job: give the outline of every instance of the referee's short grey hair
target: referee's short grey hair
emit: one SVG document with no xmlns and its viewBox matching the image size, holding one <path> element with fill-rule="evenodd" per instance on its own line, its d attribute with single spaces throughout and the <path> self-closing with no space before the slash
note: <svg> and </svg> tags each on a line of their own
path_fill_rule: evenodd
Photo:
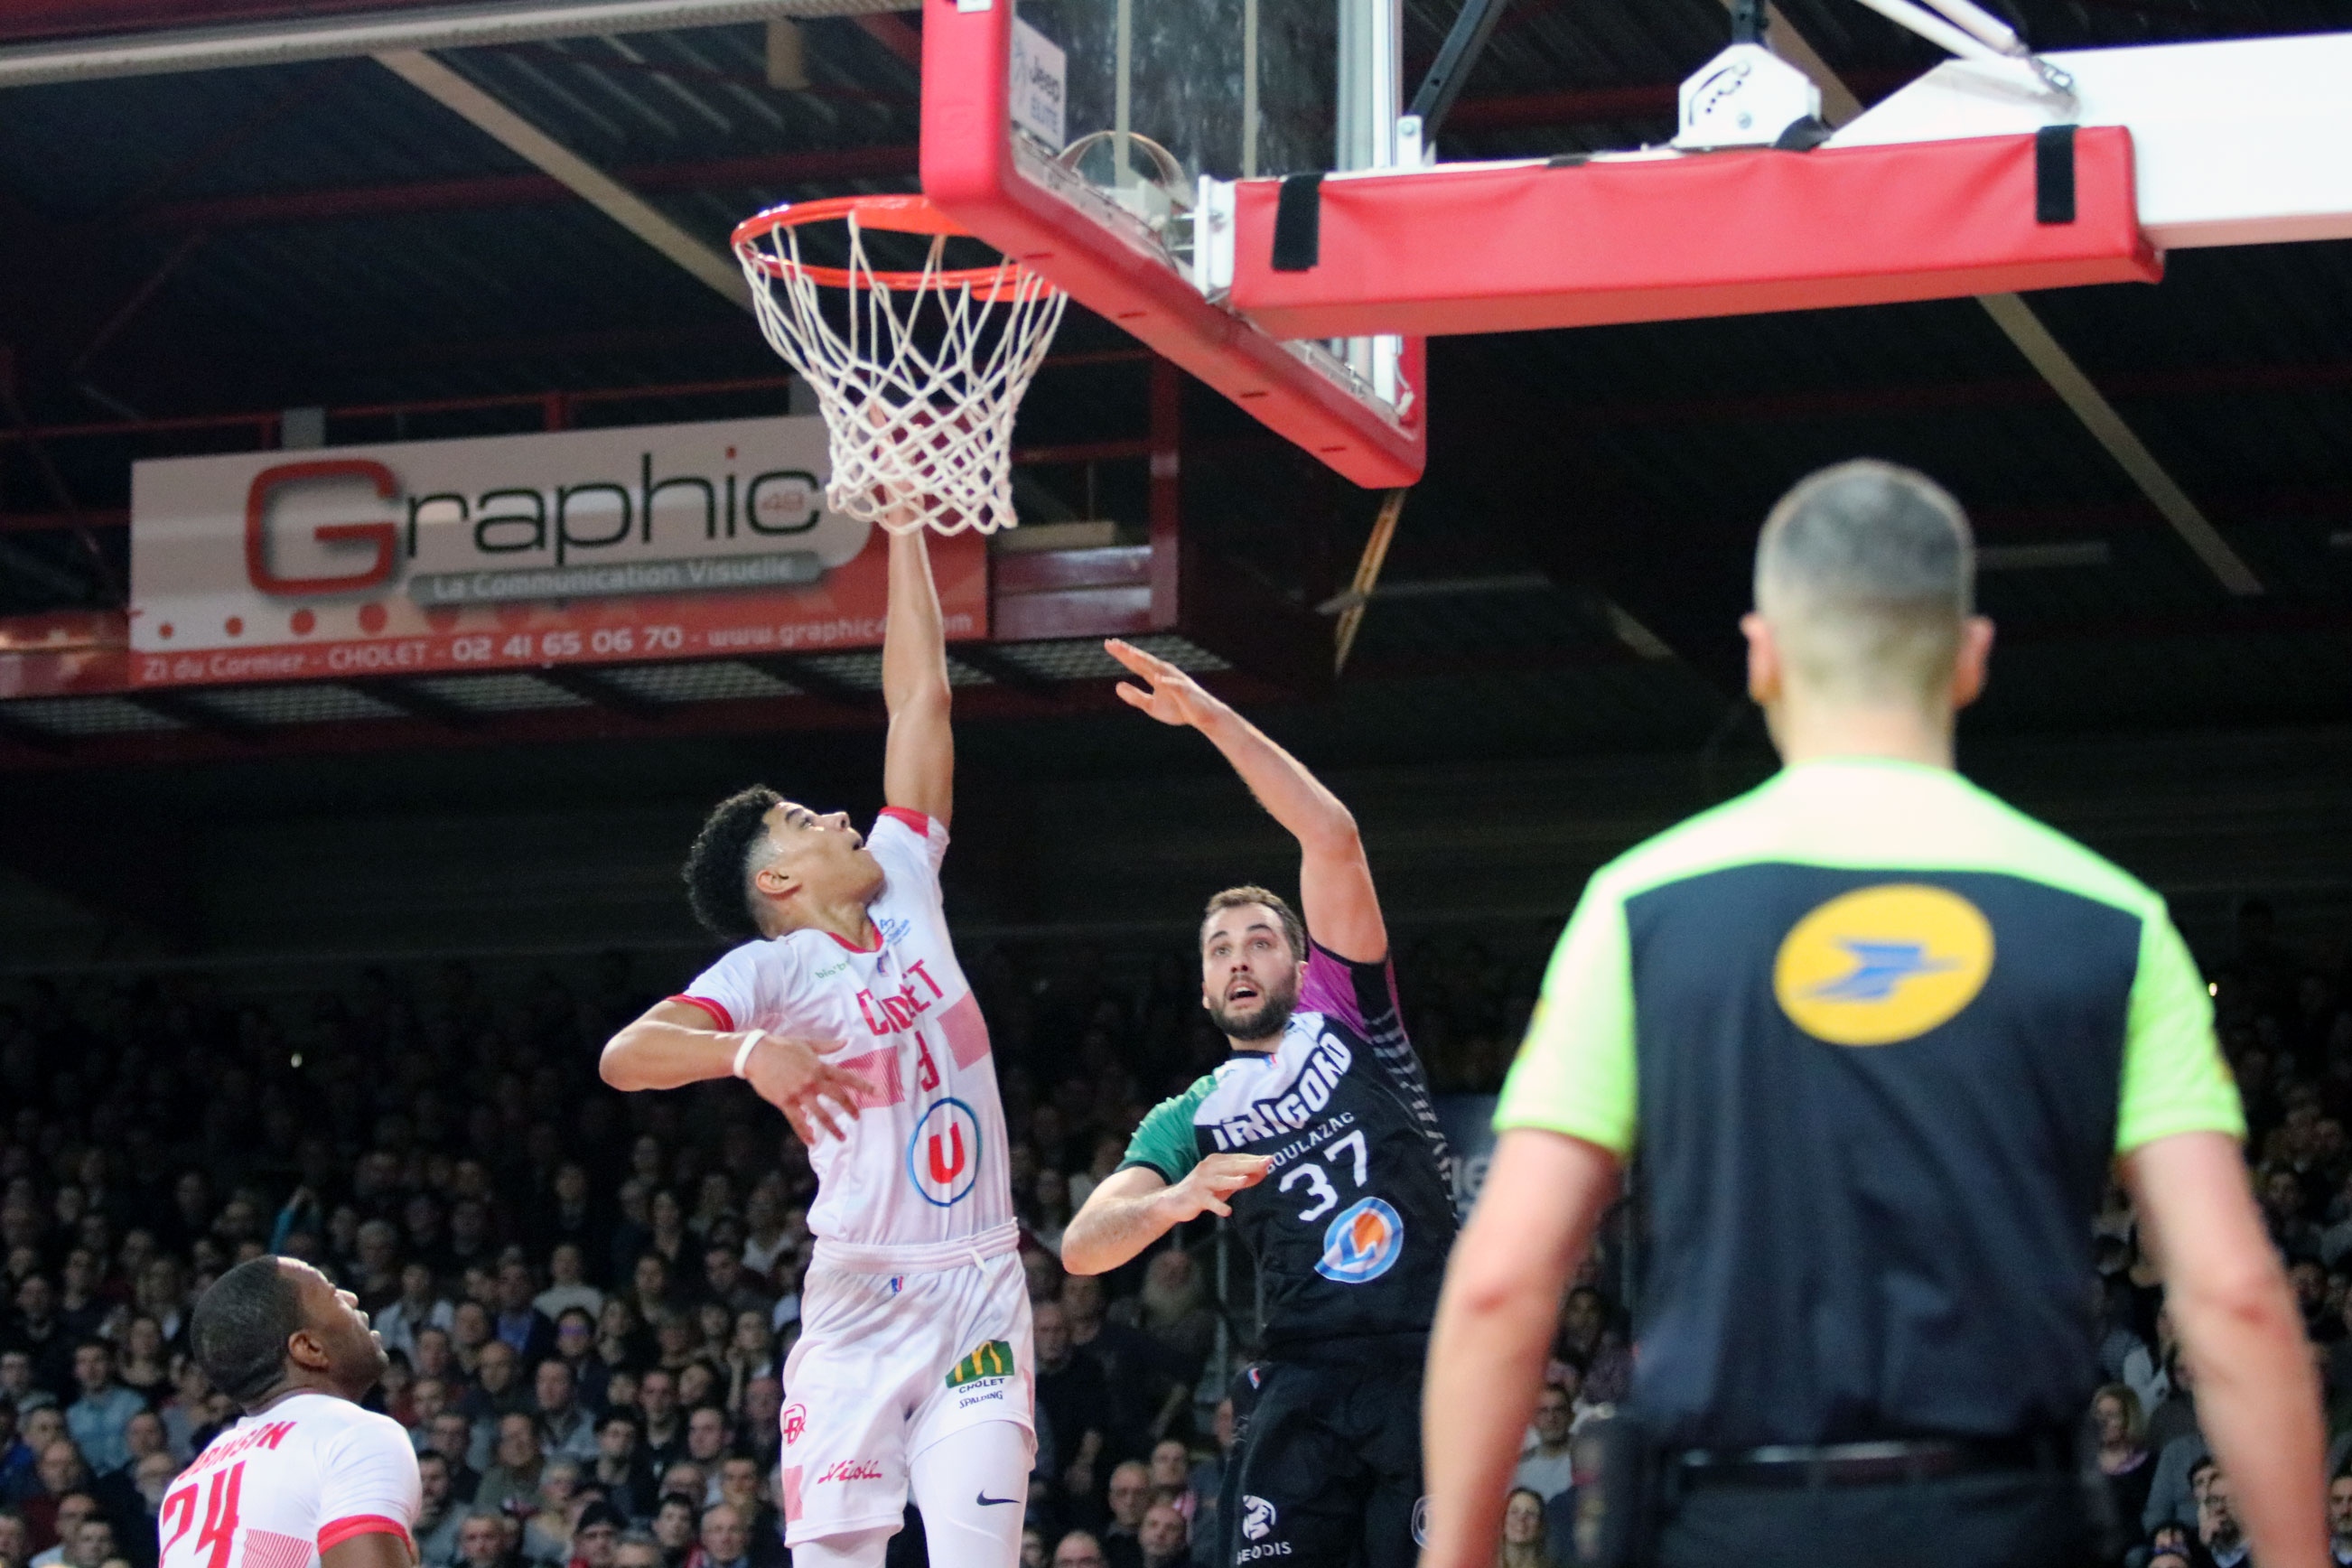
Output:
<svg viewBox="0 0 2352 1568">
<path fill-rule="evenodd" d="M 1950 680 L 1963 624 L 1973 609 L 1974 545 L 1968 518 L 1953 496 L 1922 473 L 1887 462 L 1864 458 L 1824 468 L 1801 480 L 1771 510 L 1759 536 L 1753 577 L 1757 610 L 1770 625 L 1792 680 L 1832 699 L 1869 701 L 1907 700 L 1933 695 Z"/>
</svg>

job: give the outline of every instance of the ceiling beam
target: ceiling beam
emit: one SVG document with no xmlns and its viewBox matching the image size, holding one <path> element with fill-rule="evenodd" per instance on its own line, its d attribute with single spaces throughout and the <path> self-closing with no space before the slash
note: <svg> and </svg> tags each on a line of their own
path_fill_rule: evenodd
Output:
<svg viewBox="0 0 2352 1568">
<path fill-rule="evenodd" d="M 215 231 L 247 226 L 553 204 L 576 199 L 577 193 L 555 176 L 542 174 L 479 175 L 352 187 L 327 187 L 181 201 L 158 205 L 126 216 L 122 223 L 131 228 L 180 231 L 198 227 Z M 655 192 L 752 189 L 911 175 L 918 168 L 919 148 L 910 144 L 816 150 L 627 167 L 615 171 L 611 178 L 634 192 Z"/>
<path fill-rule="evenodd" d="M 2005 293 L 1978 297 L 1988 316 L 2137 488 L 2227 592 L 2239 596 L 2260 595 L 2264 585 L 2185 490 L 2177 483 L 2021 295 Z M 1823 90 L 1823 117 L 1834 127 L 1860 113 L 1860 100 L 1775 5 L 1769 8 L 1769 39 L 1776 51 L 1806 71 Z"/>
<path fill-rule="evenodd" d="M 657 722 L 672 711 L 668 706 L 639 695 L 593 668 L 558 665 L 539 667 L 529 671 L 532 678 L 589 702 L 592 706 L 642 722 Z"/>
<path fill-rule="evenodd" d="M 250 67 L 562 38 L 722 26 L 776 17 L 833 16 L 894 8 L 907 0 L 541 0 L 536 4 L 480 4 L 373 10 L 330 16 L 287 15 L 236 25 L 86 36 L 0 48 L 0 88 Z"/>
<path fill-rule="evenodd" d="M 566 187 L 698 279 L 744 310 L 751 309 L 747 285 L 733 258 L 694 236 L 611 176 L 570 150 L 468 79 L 420 50 L 394 50 L 375 56 L 384 67 Z"/>
</svg>

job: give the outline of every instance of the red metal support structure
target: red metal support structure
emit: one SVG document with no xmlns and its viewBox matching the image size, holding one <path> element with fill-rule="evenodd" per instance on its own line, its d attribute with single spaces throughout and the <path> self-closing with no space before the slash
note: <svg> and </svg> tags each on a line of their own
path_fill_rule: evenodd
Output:
<svg viewBox="0 0 2352 1568">
<path fill-rule="evenodd" d="M 1182 374 L 1171 362 L 1158 358 L 1151 363 L 1149 394 L 1150 423 L 1149 533 L 1150 547 L 1150 616 L 1155 627 L 1177 625 L 1181 573 L 1181 421 Z"/>
</svg>

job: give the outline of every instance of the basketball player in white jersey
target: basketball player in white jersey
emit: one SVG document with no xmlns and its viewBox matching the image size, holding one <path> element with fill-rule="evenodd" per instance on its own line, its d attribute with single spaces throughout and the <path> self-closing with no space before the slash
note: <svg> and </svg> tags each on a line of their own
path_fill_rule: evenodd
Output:
<svg viewBox="0 0 2352 1568">
<path fill-rule="evenodd" d="M 415 1568 L 412 1526 L 421 1494 L 416 1455 L 406 1433 L 391 1418 L 359 1406 L 387 1364 L 384 1350 L 351 1293 L 338 1290 L 318 1270 L 298 1260 L 264 1256 L 238 1265 L 220 1277 L 197 1301 L 191 1335 L 196 1359 L 212 1383 L 236 1401 L 246 1414 L 199 1453 L 166 1491 L 158 1514 L 159 1568 Z"/>
<path fill-rule="evenodd" d="M 667 1088 L 735 1074 L 783 1111 L 808 1147 L 820 1186 L 807 1220 L 817 1242 L 803 1300 L 803 1333 L 785 1363 L 779 1489 L 795 1568 L 877 1568 L 910 1491 L 923 1517 L 931 1563 L 961 1568 L 1014 1568 L 1034 1449 L 1031 1321 L 1009 1188 L 1005 1131 L 985 1025 L 949 942 L 938 878 L 952 809 L 953 752 L 943 633 L 922 531 L 893 537 L 882 674 L 889 721 L 882 813 L 867 833 L 758 786 L 721 802 L 705 824 L 685 868 L 692 905 L 706 926 L 743 943 L 614 1037 L 602 1055 L 604 1080 L 622 1089 Z"/>
</svg>

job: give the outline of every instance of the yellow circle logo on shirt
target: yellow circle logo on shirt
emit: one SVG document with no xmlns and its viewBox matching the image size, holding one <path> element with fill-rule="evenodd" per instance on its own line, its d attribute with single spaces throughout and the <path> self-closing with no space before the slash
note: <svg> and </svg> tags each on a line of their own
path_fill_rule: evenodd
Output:
<svg viewBox="0 0 2352 1568">
<path fill-rule="evenodd" d="M 1803 1031 L 1831 1044 L 1876 1047 L 1913 1038 L 1950 1020 L 1976 997 L 1989 975 L 1995 953 L 1991 924 L 1972 903 L 1948 889 L 1921 884 L 1892 884 L 1853 890 L 1815 908 L 1791 929 L 1779 949 L 1774 970 L 1774 994 L 1784 1013 Z"/>
</svg>

